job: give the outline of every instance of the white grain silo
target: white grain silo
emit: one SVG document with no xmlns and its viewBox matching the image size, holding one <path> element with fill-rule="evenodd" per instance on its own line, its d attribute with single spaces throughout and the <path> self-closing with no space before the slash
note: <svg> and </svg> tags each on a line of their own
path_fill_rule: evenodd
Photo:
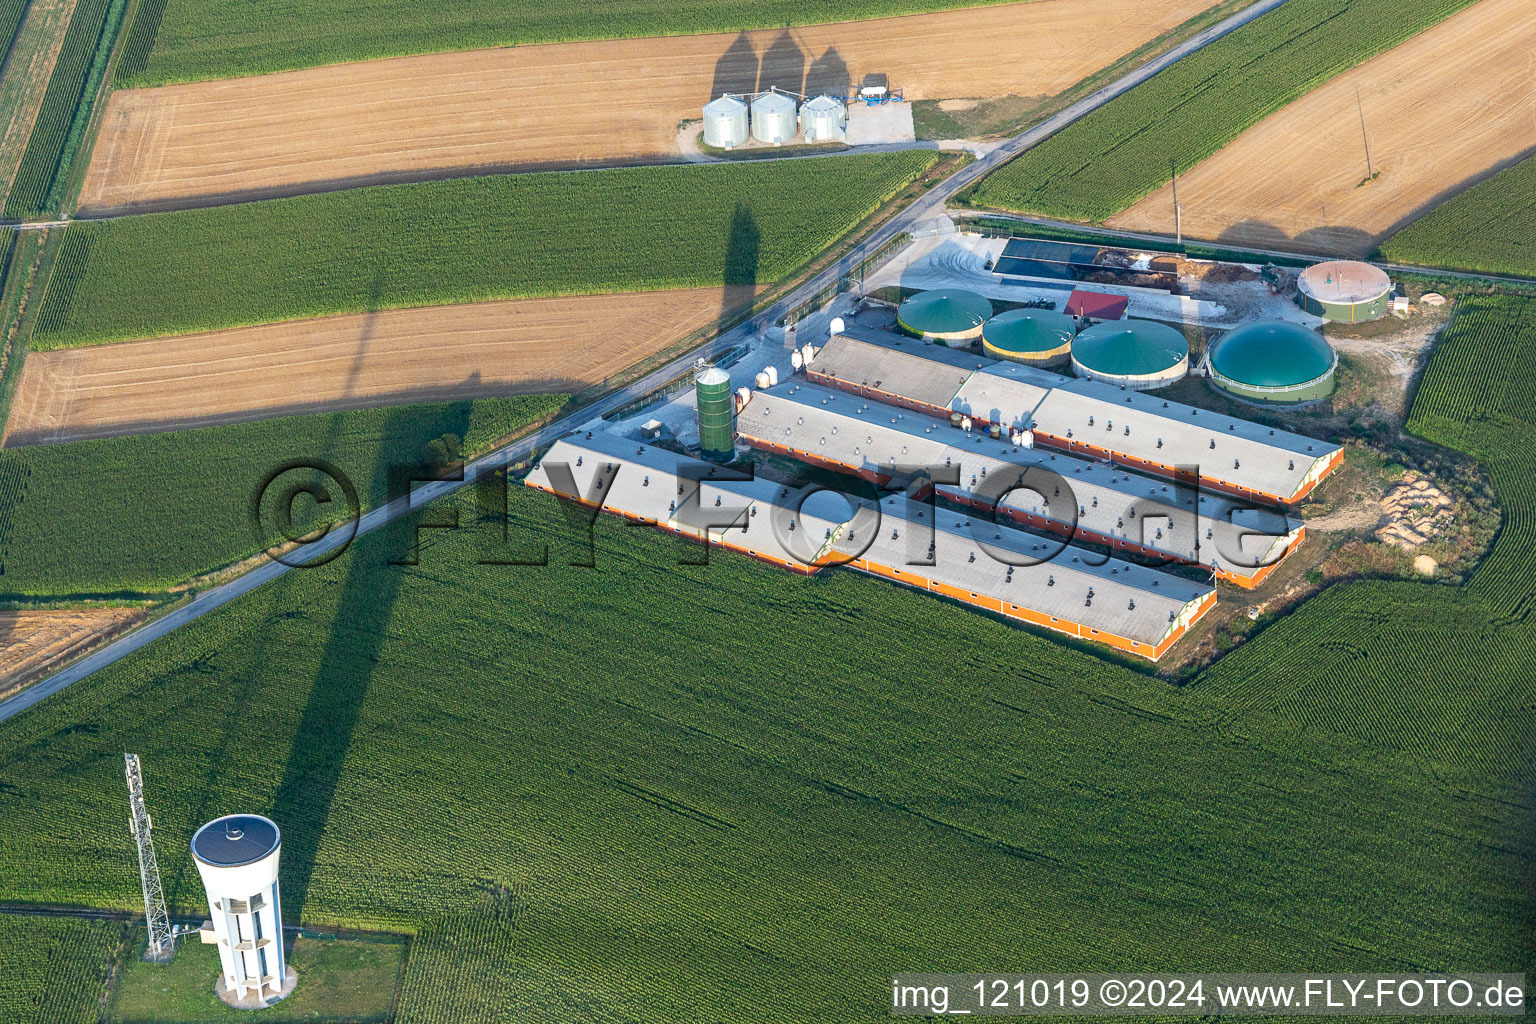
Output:
<svg viewBox="0 0 1536 1024">
<path fill-rule="evenodd" d="M 753 137 L 762 142 L 777 145 L 794 138 L 797 134 L 796 107 L 794 100 L 786 94 L 769 91 L 759 95 L 751 102 L 751 132 Z"/>
<path fill-rule="evenodd" d="M 808 142 L 844 141 L 846 135 L 847 109 L 841 101 L 826 95 L 821 95 L 808 100 L 800 106 L 799 117 L 800 132 Z"/>
<path fill-rule="evenodd" d="M 296 974 L 285 963 L 278 872 L 281 838 L 277 824 L 264 816 L 234 813 L 203 825 L 191 839 L 191 850 L 206 889 L 212 928 L 204 927 L 204 941 L 218 944 L 222 973 L 221 995 L 244 1004 L 252 998 L 258 1006 L 287 994 L 296 982 Z"/>
<path fill-rule="evenodd" d="M 706 145 L 721 149 L 731 149 L 746 142 L 748 138 L 749 120 L 748 105 L 740 99 L 727 95 L 722 95 L 703 106 L 703 138 Z"/>
</svg>

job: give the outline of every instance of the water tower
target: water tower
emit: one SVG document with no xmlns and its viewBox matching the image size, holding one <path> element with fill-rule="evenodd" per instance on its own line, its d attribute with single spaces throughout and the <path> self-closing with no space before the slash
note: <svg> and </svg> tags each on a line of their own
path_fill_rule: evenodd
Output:
<svg viewBox="0 0 1536 1024">
<path fill-rule="evenodd" d="M 191 850 L 207 892 L 213 935 L 204 939 L 218 945 L 222 971 L 221 997 L 240 1005 L 263 1005 L 289 993 L 297 978 L 284 959 L 278 865 L 281 846 L 281 833 L 274 821 L 260 815 L 232 814 L 203 825 L 191 839 Z"/>
</svg>

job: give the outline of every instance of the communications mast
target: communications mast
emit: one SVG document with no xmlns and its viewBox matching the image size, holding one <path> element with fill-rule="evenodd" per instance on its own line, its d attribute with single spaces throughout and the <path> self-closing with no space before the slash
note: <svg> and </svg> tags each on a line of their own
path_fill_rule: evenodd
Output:
<svg viewBox="0 0 1536 1024">
<path fill-rule="evenodd" d="M 169 962 L 174 954 L 174 937 L 170 924 L 152 837 L 152 823 L 144 802 L 141 768 L 138 754 L 125 753 L 125 772 L 130 798 L 130 826 L 136 842 L 149 939 L 145 955 L 145 960 L 161 963 Z"/>
</svg>

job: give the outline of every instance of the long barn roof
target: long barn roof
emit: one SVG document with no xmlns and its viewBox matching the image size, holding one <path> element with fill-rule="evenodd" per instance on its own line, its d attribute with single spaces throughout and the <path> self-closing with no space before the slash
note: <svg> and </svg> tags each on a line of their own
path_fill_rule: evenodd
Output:
<svg viewBox="0 0 1536 1024">
<path fill-rule="evenodd" d="M 1068 377 L 1024 365 L 957 353 L 948 349 L 909 341 L 901 347 L 902 367 L 880 390 L 1019 428 L 1030 427 L 1059 438 L 1083 441 L 1129 457 L 1171 466 L 1198 466 L 1201 476 L 1244 490 L 1286 498 L 1301 490 L 1314 466 L 1339 450 L 1338 445 L 1238 418 L 1098 382 Z M 813 371 L 852 386 L 867 386 L 868 371 L 893 362 L 893 334 L 863 328 L 857 337 L 845 333 L 834 360 L 823 363 L 826 350 L 814 357 Z M 949 386 L 958 356 L 976 365 L 944 403 L 930 400 Z M 930 361 L 926 375 L 917 360 Z M 851 376 L 843 368 L 857 368 Z"/>
<path fill-rule="evenodd" d="M 558 441 L 528 476 L 527 484 L 555 492 L 602 502 L 602 508 L 697 535 L 707 529 L 710 538 L 806 569 L 819 554 L 835 553 L 838 561 L 861 560 L 901 570 L 915 581 L 925 580 L 1154 647 L 1210 597 L 1211 586 L 1069 546 L 1051 562 L 1028 562 L 1038 537 L 890 494 L 877 501 L 841 495 L 855 514 L 845 521 L 824 515 L 825 508 L 799 491 L 766 480 L 726 481 L 727 470 L 716 470 L 716 480 L 704 475 L 714 468 L 666 450 L 595 432 L 590 438 L 577 435 Z M 563 463 L 570 475 L 551 469 Z"/>
<path fill-rule="evenodd" d="M 1040 449 L 1025 448 L 950 426 L 947 422 L 812 384 L 787 384 L 756 393 L 738 416 L 738 434 L 750 443 L 787 448 L 873 474 L 901 476 L 912 467 L 940 467 L 959 471 L 958 484 L 946 485 L 935 471 L 936 490 L 951 497 L 998 499 L 1005 508 L 1109 538 L 1148 547 L 1174 560 L 1210 567 L 1214 563 L 1234 578 L 1253 579 L 1278 560 L 1303 524 L 1278 512 L 1247 508 L 1234 501 L 1172 482 L 1131 473 L 1115 466 Z M 1003 489 L 1023 477 L 1027 487 L 1002 494 Z"/>
</svg>

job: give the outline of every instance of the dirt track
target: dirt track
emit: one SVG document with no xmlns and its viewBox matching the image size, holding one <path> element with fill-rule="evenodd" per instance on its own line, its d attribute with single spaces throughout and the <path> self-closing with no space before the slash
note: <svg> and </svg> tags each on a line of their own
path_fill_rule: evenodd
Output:
<svg viewBox="0 0 1536 1024">
<path fill-rule="evenodd" d="M 0 611 L 0 697 L 32 681 L 63 660 L 101 642 L 138 619 L 144 613 L 142 608 L 92 608 L 73 610 Z"/>
<path fill-rule="evenodd" d="M 1316 90 L 1268 118 L 1178 180 L 1185 235 L 1264 247 L 1295 247 L 1357 256 L 1453 194 L 1536 150 L 1536 20 L 1531 17 L 1530 0 L 1484 0 Z M 1111 227 L 1173 233 L 1172 192 L 1166 188 L 1107 221 Z M 1375 179 L 1362 184 L 1367 174 L 1361 122 L 1362 107 Z"/>
<path fill-rule="evenodd" d="M 708 289 L 542 299 L 409 309 L 340 316 L 143 341 L 30 353 L 7 426 L 7 445 L 51 442 L 183 428 L 300 412 L 495 395 L 581 390 L 665 347 L 720 315 L 722 290 Z"/>
<path fill-rule="evenodd" d="M 1025 3 L 779 31 L 555 44 L 440 54 L 338 65 L 266 76 L 117 92 L 111 98 L 79 204 L 88 212 L 171 207 L 188 198 L 207 202 L 442 175 L 469 169 L 490 171 L 676 159 L 678 122 L 700 117 L 699 107 L 719 91 L 744 92 L 775 85 L 801 93 L 842 92 L 872 79 L 903 88 L 908 99 L 1055 94 L 1213 4 L 1214 0 L 1035 0 Z"/>
</svg>

